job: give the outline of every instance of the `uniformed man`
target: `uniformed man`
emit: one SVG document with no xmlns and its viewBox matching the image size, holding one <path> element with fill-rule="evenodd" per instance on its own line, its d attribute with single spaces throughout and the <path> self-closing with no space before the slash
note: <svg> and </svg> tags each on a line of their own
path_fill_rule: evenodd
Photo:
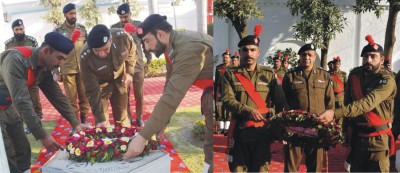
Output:
<svg viewBox="0 0 400 173">
<path fill-rule="evenodd" d="M 282 60 L 282 64 L 284 65 L 282 65 L 285 70 L 287 71 L 289 68 L 289 59 L 288 54 L 287 56 L 286 54 Z"/>
<path fill-rule="evenodd" d="M 313 44 L 305 44 L 299 49 L 298 54 L 300 58 L 299 66 L 294 68 L 290 71 L 287 72 L 283 80 L 282 86 L 290 109 L 295 110 L 303 110 L 320 116 L 327 115 L 333 115 L 334 105 L 334 95 L 331 83 L 331 78 L 328 72 L 320 68 L 315 67 L 314 63 L 317 55 Z M 316 148 L 305 143 L 298 136 L 294 135 L 289 142 L 288 140 L 286 145 L 284 145 L 285 158 L 284 160 L 285 164 L 284 168 L 285 172 L 297 172 L 301 162 L 303 153 L 306 158 L 305 160 L 307 169 L 307 172 L 322 172 L 323 152 L 323 148 Z"/>
<path fill-rule="evenodd" d="M 142 43 L 139 37 L 137 37 L 136 33 L 131 33 L 132 36 L 136 45 L 136 51 L 137 59 L 135 67 L 135 72 L 133 76 L 133 86 L 134 94 L 136 105 L 136 122 L 141 128 L 143 125 L 142 117 L 143 113 L 143 106 L 144 98 L 143 100 L 144 76 L 144 72 L 148 67 L 151 62 L 152 56 L 149 52 L 143 51 L 142 47 Z M 131 14 L 129 5 L 126 2 L 118 7 L 117 12 L 121 21 L 111 26 L 111 28 L 124 28 L 125 24 L 128 23 L 133 24 L 137 28 L 141 23 L 141 21 L 133 20 L 131 18 Z M 130 108 L 129 102 L 130 92 L 130 87 L 128 87 L 128 115 L 132 120 L 132 114 Z M 143 57 L 143 52 L 147 61 L 144 66 Z"/>
<path fill-rule="evenodd" d="M 352 118 L 352 124 L 353 133 L 351 141 L 350 166 L 350 172 L 389 172 L 390 163 L 389 156 L 394 154 L 394 138 L 391 129 L 393 106 L 394 99 L 396 92 L 396 84 L 390 72 L 382 68 L 381 64 L 384 60 L 383 49 L 380 45 L 375 43 L 369 34 L 365 39 L 370 43 L 364 47 L 361 53 L 363 60 L 363 66 L 355 68 L 350 72 L 348 84 L 345 93 L 345 105 L 335 110 L 335 119 L 344 117 L 348 117 Z M 319 118 L 328 122 L 332 117 L 330 114 Z"/>
<path fill-rule="evenodd" d="M 227 110 L 225 108 L 222 104 L 222 96 L 221 91 L 222 93 L 222 88 L 223 76 L 227 69 L 228 68 L 233 66 L 229 63 L 231 62 L 229 49 L 225 49 L 227 50 L 222 54 L 223 62 L 223 63 L 216 66 L 215 74 L 214 91 L 215 109 L 216 121 L 217 127 L 218 125 L 217 134 L 222 133 L 226 134 L 228 132 L 229 124 L 230 126 L 231 113 Z"/>
<path fill-rule="evenodd" d="M 64 148 L 54 140 L 51 136 L 47 135 L 42 126 L 39 117 L 36 116 L 29 93 L 28 88 L 37 84 L 50 102 L 71 125 L 77 131 L 86 129 L 88 126 L 84 124 L 80 124 L 67 99 L 63 94 L 58 84 L 53 77 L 52 70 L 59 67 L 63 62 L 67 55 L 73 48 L 72 42 L 60 34 L 55 32 L 46 34 L 44 43 L 38 48 L 26 47 L 22 47 L 12 48 L 3 52 L 0 56 L 0 124 L 9 166 L 12 173 L 19 173 L 29 169 L 31 164 L 31 151 L 28 139 L 24 133 L 23 124 L 21 118 L 22 117 L 35 138 L 41 141 L 42 145 L 49 151 L 53 151 Z"/>
<path fill-rule="evenodd" d="M 233 56 L 231 56 L 231 60 L 233 68 L 234 67 L 238 67 L 239 65 L 239 59 L 238 52 L 235 52 Z"/>
<path fill-rule="evenodd" d="M 328 67 L 328 72 L 333 72 L 333 67 L 334 69 L 333 65 L 334 67 L 333 61 L 330 61 L 327 63 Z"/>
<path fill-rule="evenodd" d="M 283 60 L 282 59 L 284 58 L 281 52 L 279 52 L 273 59 L 273 67 L 275 75 L 276 80 L 277 78 L 278 85 L 281 85 L 282 84 L 282 80 L 286 72 L 286 71 L 283 67 L 282 69 L 282 64 Z"/>
<path fill-rule="evenodd" d="M 194 85 L 204 89 L 201 99 L 202 113 L 205 117 L 206 126 L 204 146 L 205 158 L 205 164 L 203 169 L 212 172 L 213 132 L 213 98 L 212 93 L 213 79 L 213 38 L 208 35 L 202 33 L 190 31 L 177 31 L 173 30 L 171 25 L 167 22 L 166 17 L 158 14 L 152 14 L 144 20 L 144 22 L 137 28 L 137 33 L 144 43 L 146 50 L 154 53 L 158 58 L 163 52 L 167 62 L 167 77 L 163 93 L 145 125 L 138 135 L 130 142 L 127 152 L 123 159 L 126 159 L 140 154 L 143 150 L 145 145 L 145 141 L 150 139 L 152 135 L 156 134 L 160 135 L 167 125 L 171 117 L 175 112 L 190 86 Z"/>
<path fill-rule="evenodd" d="M 99 25 L 94 26 L 88 36 L 87 43 L 85 43 L 82 49 L 80 62 L 82 77 L 86 89 L 86 93 L 94 115 L 97 126 L 110 126 L 109 117 L 108 100 L 110 102 L 112 109 L 114 120 L 116 126 L 130 127 L 130 121 L 127 115 L 127 104 L 128 100 L 127 91 L 127 87 L 132 81 L 132 76 L 134 73 L 134 69 L 136 58 L 136 45 L 135 45 L 132 37 L 122 29 L 109 29 L 104 25 L 99 24 Z"/>
<path fill-rule="evenodd" d="M 31 36 L 25 35 L 25 28 L 22 20 L 20 19 L 16 19 L 12 24 L 12 28 L 14 35 L 15 36 L 11 38 L 5 42 L 6 48 L 7 49 L 14 47 L 21 46 L 28 46 L 35 47 L 39 46 L 35 38 Z M 35 112 L 40 118 L 41 119 L 43 115 L 40 99 L 39 93 L 39 89 L 37 85 L 35 85 L 29 88 L 29 92 L 31 96 L 32 102 L 34 106 Z M 24 131 L 28 134 L 31 132 L 27 127 Z"/>
<path fill-rule="evenodd" d="M 63 7 L 63 11 L 65 19 L 66 19 L 64 23 L 57 27 L 53 30 L 62 34 L 66 37 L 72 39 L 74 43 L 74 48 L 68 55 L 68 57 L 62 65 L 60 66 L 61 70 L 61 76 L 59 75 L 58 76 L 59 81 L 63 83 L 66 95 L 69 99 L 71 105 L 77 116 L 80 111 L 80 119 L 82 123 L 86 123 L 86 115 L 89 110 L 89 103 L 87 98 L 85 95 L 85 91 L 80 71 L 79 60 L 81 50 L 83 45 L 86 41 L 87 32 L 85 28 L 82 24 L 76 23 L 76 9 L 75 4 L 69 3 Z M 79 100 L 79 109 L 77 103 L 77 97 Z M 58 70 L 56 70 L 56 74 L 59 74 Z M 78 33 L 77 37 L 75 35 Z M 76 38 L 72 38 L 75 36 Z"/>
<path fill-rule="evenodd" d="M 343 71 L 340 70 L 341 64 L 341 60 L 339 56 L 338 57 L 334 57 L 332 62 L 333 64 L 333 68 L 330 74 L 333 80 L 333 89 L 335 97 L 335 108 L 338 108 L 343 106 L 344 102 L 344 89 L 347 83 L 347 73 Z"/>
<path fill-rule="evenodd" d="M 256 64 L 260 53 L 259 45 L 260 41 L 256 33 L 255 35 L 249 35 L 242 39 L 238 44 L 242 64 L 238 67 L 228 68 L 223 79 L 223 105 L 232 112 L 233 126 L 233 138 L 229 155 L 229 167 L 231 172 L 269 172 L 269 167 L 271 158 L 270 145 L 273 140 L 271 131 L 266 122 L 271 114 L 266 104 L 269 97 L 276 106 L 276 111 L 280 112 L 284 107 L 288 108 L 282 88 L 277 83 L 273 69 Z"/>
</svg>

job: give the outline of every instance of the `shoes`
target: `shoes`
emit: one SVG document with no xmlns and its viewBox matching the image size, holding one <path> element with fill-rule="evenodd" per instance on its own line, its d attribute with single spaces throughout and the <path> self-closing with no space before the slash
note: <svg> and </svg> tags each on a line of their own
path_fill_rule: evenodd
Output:
<svg viewBox="0 0 400 173">
<path fill-rule="evenodd" d="M 80 114 L 81 123 L 86 124 L 86 114 Z"/>
<path fill-rule="evenodd" d="M 136 121 L 139 127 L 143 127 L 144 125 L 143 121 L 140 119 L 136 119 Z"/>
<path fill-rule="evenodd" d="M 24 132 L 25 130 L 25 134 L 30 134 L 31 132 L 29 128 L 25 128 Z"/>
</svg>

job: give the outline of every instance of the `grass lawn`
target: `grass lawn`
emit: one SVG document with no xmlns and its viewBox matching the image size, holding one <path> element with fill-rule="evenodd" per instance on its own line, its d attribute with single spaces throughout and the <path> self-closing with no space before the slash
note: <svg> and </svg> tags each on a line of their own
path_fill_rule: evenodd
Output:
<svg viewBox="0 0 400 173">
<path fill-rule="evenodd" d="M 178 109 L 176 113 L 172 117 L 168 126 L 165 132 L 168 138 L 172 143 L 175 148 L 183 160 L 192 172 L 201 172 L 203 167 L 204 156 L 202 148 L 203 148 L 203 141 L 194 140 L 191 134 L 191 130 L 196 120 L 202 120 L 204 119 L 200 112 L 200 107 L 196 107 L 186 108 L 182 108 Z M 36 141 L 33 136 L 29 133 L 28 138 L 31 144 L 32 152 L 32 163 L 34 163 L 39 154 L 40 150 L 42 147 L 40 141 Z M 56 125 L 57 121 L 52 121 L 50 122 L 44 122 L 42 123 L 47 133 L 50 134 Z"/>
</svg>

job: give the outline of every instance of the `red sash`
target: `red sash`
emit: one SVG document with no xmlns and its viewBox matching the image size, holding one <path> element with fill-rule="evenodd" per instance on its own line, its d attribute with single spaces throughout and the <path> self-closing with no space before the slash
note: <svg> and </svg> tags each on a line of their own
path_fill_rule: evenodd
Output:
<svg viewBox="0 0 400 173">
<path fill-rule="evenodd" d="M 278 85 L 282 85 L 282 78 L 276 73 L 275 75 L 277 79 Z"/>
<path fill-rule="evenodd" d="M 212 79 L 208 79 L 204 78 L 206 79 L 197 79 L 192 85 L 196 86 L 202 89 L 209 88 L 207 87 L 212 87 L 213 85 L 213 81 Z M 169 65 L 173 66 L 173 64 L 172 60 L 169 55 L 167 51 L 165 51 L 164 54 L 166 59 Z"/>
<path fill-rule="evenodd" d="M 336 96 L 337 95 L 338 95 L 342 93 L 343 96 L 344 89 L 344 85 L 342 81 L 340 80 L 338 76 L 334 74 L 330 74 L 333 79 L 338 85 L 339 88 L 334 88 L 333 90 Z"/>
<path fill-rule="evenodd" d="M 388 118 L 390 119 L 383 120 L 382 117 L 371 111 L 369 112 L 368 112 L 363 115 L 368 121 L 368 123 L 357 123 L 357 125 L 365 126 L 369 127 L 386 125 L 392 122 L 392 119 Z M 395 153 L 395 145 L 393 133 L 392 132 L 390 127 L 386 129 L 362 135 L 359 136 L 370 137 L 378 136 L 382 134 L 386 134 L 389 136 L 390 140 L 390 155 L 394 155 Z M 359 100 L 364 97 L 364 96 L 361 89 L 361 83 L 359 77 L 356 75 L 352 75 L 351 77 L 353 84 L 353 91 L 355 96 L 357 100 Z"/>
</svg>

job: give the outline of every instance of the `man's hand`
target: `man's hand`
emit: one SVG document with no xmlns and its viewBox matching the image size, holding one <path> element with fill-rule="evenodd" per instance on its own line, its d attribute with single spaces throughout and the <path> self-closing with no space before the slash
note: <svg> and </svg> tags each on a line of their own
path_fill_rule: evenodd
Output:
<svg viewBox="0 0 400 173">
<path fill-rule="evenodd" d="M 250 113 L 250 118 L 254 120 L 255 121 L 264 121 L 265 119 L 258 110 L 254 109 L 252 109 L 252 111 Z"/>
<path fill-rule="evenodd" d="M 103 122 L 99 122 L 96 126 L 97 127 L 107 127 L 108 126 L 108 122 L 106 121 L 101 121 Z"/>
<path fill-rule="evenodd" d="M 141 135 L 138 135 L 134 137 L 129 144 L 126 154 L 123 157 L 124 160 L 126 160 L 133 157 L 137 156 L 142 153 L 145 147 L 146 141 Z"/>
<path fill-rule="evenodd" d="M 50 136 L 46 136 L 45 138 L 41 139 L 40 140 L 43 146 L 49 151 L 55 151 L 59 149 L 62 150 L 64 150 L 64 148 L 54 140 L 54 138 Z"/>
<path fill-rule="evenodd" d="M 85 124 L 82 123 L 78 125 L 75 127 L 75 130 L 79 132 L 80 131 L 82 131 L 87 129 L 94 128 L 92 126 Z"/>
<path fill-rule="evenodd" d="M 315 119 L 319 120 L 317 121 L 324 124 L 330 123 L 329 122 L 333 121 L 334 117 L 334 111 L 332 110 L 326 110 Z"/>
<path fill-rule="evenodd" d="M 123 83 L 125 83 L 125 86 L 128 87 L 129 87 L 129 86 L 132 82 L 133 81 L 133 77 L 129 74 L 126 74 L 124 78 L 122 80 Z"/>
</svg>

